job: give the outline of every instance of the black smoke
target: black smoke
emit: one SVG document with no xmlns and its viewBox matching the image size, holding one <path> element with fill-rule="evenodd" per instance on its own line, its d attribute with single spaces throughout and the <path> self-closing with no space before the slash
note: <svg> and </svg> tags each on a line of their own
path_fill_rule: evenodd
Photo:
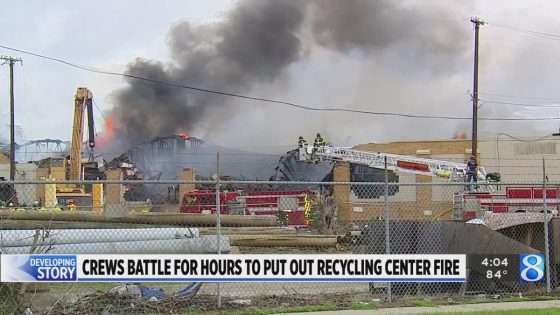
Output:
<svg viewBox="0 0 560 315">
<path fill-rule="evenodd" d="M 350 1 L 328 0 L 318 0 L 314 4 L 312 13 L 313 17 L 312 28 L 314 38 L 320 45 L 349 53 L 353 49 L 360 49 L 371 55 L 400 46 L 399 54 L 406 55 L 411 61 L 424 63 L 428 62 L 433 71 L 446 71 L 455 66 L 454 57 L 463 54 L 470 42 L 456 40 L 468 34 L 468 28 L 464 28 L 464 23 L 458 23 L 452 20 L 449 9 L 432 5 L 428 2 L 424 2 L 420 5 L 413 5 L 404 1 L 378 0 L 354 0 Z"/>
<path fill-rule="evenodd" d="M 168 43 L 173 57 L 173 64 L 165 64 L 158 61 L 138 59 L 128 65 L 127 74 L 168 82 L 236 93 L 246 92 L 255 82 L 271 82 L 290 64 L 299 59 L 302 53 L 302 43 L 298 36 L 304 17 L 303 2 L 295 1 L 244 1 L 237 4 L 227 15 L 225 21 L 207 25 L 193 25 L 187 21 L 183 21 L 173 26 L 169 33 Z M 123 144 L 131 145 L 162 135 L 171 135 L 183 130 L 188 132 L 194 129 L 210 129 L 222 119 L 227 119 L 229 98 L 212 94 L 191 91 L 133 79 L 127 79 L 128 86 L 115 92 L 116 105 L 111 114 L 115 122 L 115 137 Z M 208 119 L 207 115 L 210 108 L 219 108 L 223 111 L 212 111 L 212 119 Z"/>
<path fill-rule="evenodd" d="M 168 43 L 173 62 L 167 63 L 155 60 L 137 59 L 128 65 L 126 73 L 161 81 L 235 93 L 251 93 L 255 87 L 264 84 L 272 85 L 296 63 L 304 61 L 317 47 L 345 54 L 353 54 L 356 50 L 374 60 L 381 54 L 391 50 L 403 57 L 404 63 L 415 69 L 424 67 L 433 73 L 448 73 L 456 70 L 455 58 L 469 42 L 456 40 L 468 36 L 468 27 L 450 22 L 444 9 L 419 3 L 406 5 L 395 1 L 351 0 L 343 1 L 317 0 L 312 2 L 291 0 L 251 0 L 237 2 L 221 21 L 198 25 L 183 20 L 171 27 L 168 36 Z M 196 131 L 209 132 L 219 127 L 239 113 L 233 108 L 229 97 L 184 89 L 127 78 L 127 86 L 114 92 L 115 106 L 111 113 L 114 123 L 114 145 L 126 148 L 155 137 L 175 134 L 180 131 L 192 132 Z M 273 124 L 281 117 L 268 117 Z M 320 90 L 321 78 L 317 78 L 316 86 Z M 249 122 L 239 128 L 251 129 Z M 287 136 L 291 130 L 287 128 L 283 132 Z M 342 79 L 346 73 L 336 73 Z M 394 107 L 390 104 L 381 106 Z"/>
</svg>

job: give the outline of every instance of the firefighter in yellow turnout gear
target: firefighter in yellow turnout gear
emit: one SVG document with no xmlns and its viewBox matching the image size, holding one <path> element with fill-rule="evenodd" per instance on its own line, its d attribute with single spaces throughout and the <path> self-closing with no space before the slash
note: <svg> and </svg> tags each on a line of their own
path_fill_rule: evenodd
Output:
<svg viewBox="0 0 560 315">
<path fill-rule="evenodd" d="M 325 145 L 325 140 L 321 137 L 320 133 L 317 133 L 314 143 L 314 147 L 317 148 Z"/>
<path fill-rule="evenodd" d="M 308 145 L 307 141 L 301 136 L 300 135 L 298 142 L 299 148 L 303 148 Z"/>
<path fill-rule="evenodd" d="M 316 163 L 320 162 L 319 161 L 316 157 L 315 155 L 319 147 L 323 146 L 327 143 L 325 141 L 318 132 L 314 141 L 312 156 L 312 160 Z"/>
<path fill-rule="evenodd" d="M 313 220 L 313 212 L 312 212 L 315 201 L 312 196 L 311 197 L 309 193 L 306 193 L 304 197 L 304 225 L 306 226 L 310 226 Z"/>
</svg>

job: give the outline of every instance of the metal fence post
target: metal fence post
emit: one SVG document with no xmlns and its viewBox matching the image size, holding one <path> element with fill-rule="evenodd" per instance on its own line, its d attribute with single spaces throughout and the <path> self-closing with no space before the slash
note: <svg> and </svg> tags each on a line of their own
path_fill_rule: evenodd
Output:
<svg viewBox="0 0 560 315">
<path fill-rule="evenodd" d="M 551 272 L 550 263 L 550 255 L 549 251 L 550 251 L 549 237 L 548 214 L 547 206 L 546 185 L 546 176 L 545 163 L 545 159 L 543 156 L 543 203 L 544 211 L 543 209 L 544 223 L 544 235 L 545 257 L 546 279 L 547 293 L 551 293 L 551 279 L 550 270 Z"/>
<path fill-rule="evenodd" d="M 219 157 L 219 153 L 218 151 L 216 156 L 217 160 L 216 171 L 216 183 L 215 188 L 216 198 L 216 223 L 217 245 L 217 254 L 221 256 L 220 238 L 221 240 L 221 224 L 220 220 L 221 216 L 220 195 L 220 177 L 219 162 L 220 164 Z M 217 307 L 221 309 L 221 283 L 217 281 Z"/>
<path fill-rule="evenodd" d="M 384 160 L 384 178 L 385 186 L 384 193 L 384 206 L 385 228 L 385 236 L 386 254 L 390 254 L 390 232 L 389 215 L 388 192 L 388 175 L 387 162 L 387 158 L 385 155 Z M 392 297 L 391 282 L 387 282 L 387 298 L 388 302 L 392 302 Z"/>
</svg>

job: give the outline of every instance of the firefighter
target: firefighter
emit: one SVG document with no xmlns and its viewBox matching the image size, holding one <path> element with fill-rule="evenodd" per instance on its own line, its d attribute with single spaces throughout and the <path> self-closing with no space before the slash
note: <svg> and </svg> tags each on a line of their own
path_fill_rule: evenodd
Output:
<svg viewBox="0 0 560 315">
<path fill-rule="evenodd" d="M 318 132 L 314 141 L 313 151 L 312 155 L 312 159 L 316 161 L 314 162 L 316 163 L 319 161 L 315 159 L 315 155 L 319 147 L 323 146 L 325 145 L 325 141 L 321 136 Z"/>
<path fill-rule="evenodd" d="M 76 205 L 73 201 L 69 201 L 68 206 L 68 210 L 74 212 L 72 211 L 76 211 L 77 210 L 77 206 Z"/>
<path fill-rule="evenodd" d="M 314 143 L 314 147 L 317 148 L 325 145 L 325 140 L 321 137 L 320 133 L 317 133 Z"/>
<path fill-rule="evenodd" d="M 298 142 L 299 148 L 303 148 L 308 145 L 307 141 L 302 137 L 304 136 L 299 136 L 299 140 Z"/>
<path fill-rule="evenodd" d="M 190 195 L 188 195 L 187 198 L 187 205 L 195 205 L 195 203 L 196 201 L 194 196 Z"/>
<path fill-rule="evenodd" d="M 467 162 L 466 175 L 465 179 L 467 183 L 467 189 L 472 191 L 473 190 L 474 190 L 476 186 L 477 178 L 478 165 L 476 161 L 475 156 L 471 156 L 470 160 Z"/>
<path fill-rule="evenodd" d="M 313 206 L 311 197 L 309 193 L 305 193 L 304 198 L 304 225 L 308 226 L 311 225 L 312 221 L 312 206 Z"/>
<path fill-rule="evenodd" d="M 499 173 L 489 173 L 486 175 L 486 179 L 489 183 L 493 183 L 496 184 L 496 188 L 494 189 L 499 190 L 500 188 L 500 186 L 496 183 L 499 183 L 501 180 L 501 174 Z"/>
</svg>

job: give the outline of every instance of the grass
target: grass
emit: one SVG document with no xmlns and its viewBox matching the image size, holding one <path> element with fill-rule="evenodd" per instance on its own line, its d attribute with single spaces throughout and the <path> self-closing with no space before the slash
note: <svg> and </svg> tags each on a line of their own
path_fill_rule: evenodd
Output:
<svg viewBox="0 0 560 315">
<path fill-rule="evenodd" d="M 484 311 L 470 312 L 466 312 L 456 313 L 458 312 L 450 313 L 426 313 L 422 315 L 436 315 L 453 314 L 458 315 L 456 314 L 462 315 L 460 314 L 467 315 L 525 315 L 529 314 L 534 315 L 556 315 L 560 314 L 560 308 L 551 308 L 547 309 L 524 309 L 514 310 L 492 311 Z"/>
<path fill-rule="evenodd" d="M 412 300 L 407 303 L 408 304 L 412 305 L 410 306 L 421 307 L 433 307 L 438 305 L 434 302 L 434 301 L 426 299 L 423 299 L 419 300 Z"/>
<path fill-rule="evenodd" d="M 262 315 L 284 313 L 307 312 L 330 311 L 338 310 L 339 309 L 335 304 L 331 303 L 321 303 L 321 304 L 309 306 L 285 307 L 279 307 L 267 309 L 259 309 L 253 310 L 245 314 Z"/>
<path fill-rule="evenodd" d="M 331 311 L 340 310 L 335 304 L 331 303 L 322 303 L 317 305 L 289 307 L 259 308 L 240 310 L 227 310 L 204 312 L 206 311 L 200 311 L 186 312 L 181 315 L 199 315 L 203 314 L 210 315 L 226 314 L 231 315 L 264 315 L 284 313 L 310 312 Z"/>
<path fill-rule="evenodd" d="M 268 308 L 248 310 L 229 311 L 229 312 L 222 311 L 208 313 L 200 312 L 188 312 L 182 314 L 184 315 L 216 314 L 250 315 L 264 315 L 284 313 L 314 312 L 325 311 L 335 311 L 340 309 L 335 304 L 323 303 L 323 304 L 312 306 Z M 449 312 L 423 313 L 423 315 L 443 315 L 447 314 L 466 315 L 524 315 L 528 314 L 535 315 L 555 315 L 560 314 L 560 308 L 551 308 L 549 309 L 524 309 L 514 310 L 492 311 L 460 312 Z M 347 308 L 353 310 L 374 310 L 378 308 L 376 304 L 353 303 Z M 432 301 L 421 300 L 417 300 L 419 306 L 434 306 L 424 302 L 430 302 Z"/>
<path fill-rule="evenodd" d="M 560 298 L 557 296 L 549 296 L 542 295 L 538 296 L 524 296 L 520 298 L 518 297 L 511 297 L 500 299 L 475 299 L 457 303 L 458 304 L 475 304 L 492 303 L 511 302 L 534 301 L 540 301 L 559 300 Z"/>
<path fill-rule="evenodd" d="M 353 310 L 373 310 L 378 309 L 378 305 L 374 303 L 370 303 L 358 302 L 357 303 L 353 303 L 349 305 L 348 309 Z"/>
</svg>

